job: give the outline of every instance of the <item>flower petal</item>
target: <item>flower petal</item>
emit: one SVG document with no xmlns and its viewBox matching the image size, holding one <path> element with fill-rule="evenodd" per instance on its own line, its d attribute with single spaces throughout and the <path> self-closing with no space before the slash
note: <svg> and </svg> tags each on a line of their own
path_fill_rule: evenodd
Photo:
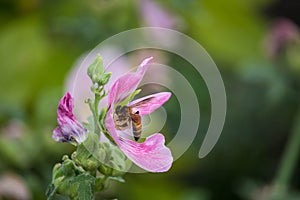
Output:
<svg viewBox="0 0 300 200">
<path fill-rule="evenodd" d="M 60 101 L 58 107 L 58 118 L 63 118 L 64 116 L 68 116 L 70 118 L 74 118 L 74 116 L 72 112 L 73 108 L 73 99 L 70 93 L 68 91 Z"/>
<path fill-rule="evenodd" d="M 170 98 L 171 94 L 170 92 L 161 92 L 159 93 L 158 93 L 141 98 L 129 103 L 129 104 L 127 105 L 132 107 L 132 112 L 135 113 L 138 111 L 140 116 L 146 115 L 151 113 L 161 106 Z"/>
<path fill-rule="evenodd" d="M 150 136 L 142 143 L 138 143 L 128 139 L 120 138 L 120 143 L 119 147 L 129 159 L 133 161 L 136 165 L 148 171 L 153 172 L 164 172 L 169 170 L 173 162 L 173 158 L 170 149 L 165 146 L 165 140 L 162 134 L 157 133 Z"/>
<path fill-rule="evenodd" d="M 140 3 L 140 12 L 142 19 L 142 21 L 144 21 L 146 26 L 151 27 L 161 27 L 163 28 L 174 29 L 178 23 L 177 24 L 176 16 L 174 16 L 154 1 L 150 0 L 141 0 Z"/>
<path fill-rule="evenodd" d="M 112 115 L 112 108 L 110 108 L 107 113 L 106 121 L 105 123 L 108 130 L 110 134 L 116 143 L 127 157 L 131 160 L 138 166 L 148 171 L 153 172 L 164 172 L 170 169 L 173 161 L 173 158 L 170 150 L 164 145 L 165 141 L 164 136 L 161 134 L 156 133 L 147 138 L 143 143 L 139 143 L 132 141 L 128 139 L 119 137 L 115 128 L 114 121 Z"/>
<path fill-rule="evenodd" d="M 86 132 L 87 132 L 86 128 L 83 127 L 77 120 L 74 115 L 72 111 L 73 109 L 73 99 L 70 93 L 66 93 L 62 99 L 60 101 L 58 107 L 58 112 L 57 110 L 58 116 L 57 120 L 58 122 L 58 126 L 53 132 L 52 138 L 56 141 L 61 142 L 69 142 L 74 144 L 76 142 L 75 141 L 79 144 L 85 140 L 87 136 Z"/>
<path fill-rule="evenodd" d="M 66 142 L 69 140 L 66 140 L 60 128 L 61 127 L 58 127 L 54 129 L 52 136 L 53 140 L 57 142 Z"/>
<path fill-rule="evenodd" d="M 113 109 L 114 108 L 110 107 L 107 112 L 105 121 L 105 125 L 109 133 L 114 140 L 119 147 L 119 143 L 120 144 L 119 140 L 115 126 L 113 117 L 112 113 L 113 115 Z"/>
<path fill-rule="evenodd" d="M 109 93 L 108 97 L 108 101 L 109 105 L 121 102 L 126 99 L 126 97 L 130 95 L 136 89 L 143 77 L 148 67 L 148 65 L 147 65 L 152 58 L 153 57 L 149 57 L 144 60 L 143 61 L 140 65 L 135 73 L 129 73 L 122 76 L 114 83 Z"/>
</svg>

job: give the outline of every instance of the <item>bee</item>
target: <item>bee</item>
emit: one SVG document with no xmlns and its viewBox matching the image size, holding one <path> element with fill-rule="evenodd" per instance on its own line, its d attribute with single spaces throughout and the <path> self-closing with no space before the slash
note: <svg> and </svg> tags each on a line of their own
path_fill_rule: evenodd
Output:
<svg viewBox="0 0 300 200">
<path fill-rule="evenodd" d="M 141 101 L 134 104 L 130 106 L 122 106 L 118 105 L 116 108 L 113 116 L 116 129 L 119 130 L 124 130 L 128 129 L 132 127 L 133 136 L 136 142 L 140 139 L 142 132 L 142 123 L 141 116 L 139 112 L 140 111 L 133 112 L 133 108 L 136 108 L 140 106 L 143 106 L 149 102 L 152 98 L 148 98 L 146 99 Z"/>
</svg>

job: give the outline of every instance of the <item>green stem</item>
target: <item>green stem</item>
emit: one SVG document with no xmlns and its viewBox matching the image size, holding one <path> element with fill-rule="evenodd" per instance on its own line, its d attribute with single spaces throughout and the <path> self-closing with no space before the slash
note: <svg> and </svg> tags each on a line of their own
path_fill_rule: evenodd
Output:
<svg viewBox="0 0 300 200">
<path fill-rule="evenodd" d="M 292 131 L 290 136 L 280 164 L 279 168 L 278 173 L 273 183 L 273 187 L 269 200 L 278 199 L 285 195 L 288 185 L 293 174 L 293 172 L 296 166 L 299 154 L 300 146 L 300 104 L 295 118 L 295 119 Z"/>
<path fill-rule="evenodd" d="M 100 131 L 99 120 L 98 122 L 99 118 L 99 115 L 98 110 L 99 102 L 101 99 L 100 95 L 99 94 L 95 94 L 94 105 L 94 110 L 93 114 L 94 118 L 94 132 L 99 135 L 100 135 Z"/>
</svg>

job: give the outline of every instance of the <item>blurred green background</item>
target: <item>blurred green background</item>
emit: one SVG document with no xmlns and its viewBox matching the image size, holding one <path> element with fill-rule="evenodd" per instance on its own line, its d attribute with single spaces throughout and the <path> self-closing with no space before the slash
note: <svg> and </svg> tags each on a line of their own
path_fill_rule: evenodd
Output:
<svg viewBox="0 0 300 200">
<path fill-rule="evenodd" d="M 73 0 L 1 0 L 0 5 L 0 194 L 0 199 L 45 199 L 44 193 L 50 180 L 52 167 L 65 154 L 72 152 L 72 145 L 55 143 L 51 138 L 52 131 L 56 125 L 56 113 L 58 101 L 63 94 L 65 79 L 76 59 L 110 36 L 129 29 L 145 26 L 161 26 L 175 29 L 184 33 L 198 41 L 207 50 L 218 66 L 223 78 L 227 93 L 228 103 L 226 123 L 221 137 L 212 152 L 203 159 L 198 159 L 198 152 L 207 129 L 210 116 L 210 100 L 205 84 L 200 76 L 196 76 L 192 69 L 187 67 L 183 72 L 198 93 L 201 116 L 199 132 L 193 144 L 185 154 L 173 164 L 172 169 L 166 174 L 129 174 L 125 176 L 126 184 L 117 183 L 109 190 L 98 197 L 110 199 L 116 198 L 124 200 L 146 199 L 180 200 L 263 199 L 271 190 L 272 183 L 276 178 L 284 150 L 292 133 L 297 132 L 297 119 L 299 103 L 300 54 L 299 33 L 297 26 L 300 22 L 300 1 L 254 0 L 250 1 L 230 0 L 225 1 L 209 0 L 160 0 L 156 1 L 112 0 L 89 0 L 85 1 Z M 282 199 L 300 199 L 300 163 L 297 159 L 288 187 L 288 195 Z M 171 139 L 177 128 L 172 126 L 181 114 L 175 110 L 168 120 L 168 135 L 167 139 Z M 173 55 L 169 55 L 170 65 L 178 68 L 187 63 Z M 168 111 L 177 102 L 170 101 Z M 293 152 L 298 159 L 296 147 Z M 283 20 L 278 25 L 278 19 Z"/>
</svg>

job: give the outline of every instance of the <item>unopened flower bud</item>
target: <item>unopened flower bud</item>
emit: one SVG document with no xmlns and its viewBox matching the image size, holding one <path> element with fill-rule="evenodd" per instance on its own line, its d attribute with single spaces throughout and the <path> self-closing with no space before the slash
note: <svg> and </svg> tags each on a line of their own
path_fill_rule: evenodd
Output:
<svg viewBox="0 0 300 200">
<path fill-rule="evenodd" d="M 89 66 L 87 71 L 88 75 L 91 79 L 94 82 L 92 83 L 97 83 L 101 85 L 103 79 L 105 74 L 104 72 L 105 70 L 101 56 L 98 54 L 96 58 L 93 63 Z"/>
<path fill-rule="evenodd" d="M 61 163 L 56 164 L 54 168 L 53 169 L 53 178 L 52 182 L 55 188 L 57 188 L 57 193 L 65 195 L 72 197 L 77 193 L 77 185 L 73 184 L 73 185 L 68 182 L 78 174 L 83 173 L 84 171 L 81 167 L 77 166 L 73 161 L 66 156 L 63 157 L 63 162 Z"/>
<path fill-rule="evenodd" d="M 87 138 L 82 144 L 78 145 L 77 151 L 72 154 L 72 158 L 76 163 L 77 164 L 88 170 L 94 170 L 99 167 L 101 163 L 100 160 L 102 160 L 105 156 L 105 152 L 100 150 L 102 149 L 101 148 L 99 142 L 99 136 L 93 133 L 89 133 Z"/>
</svg>

